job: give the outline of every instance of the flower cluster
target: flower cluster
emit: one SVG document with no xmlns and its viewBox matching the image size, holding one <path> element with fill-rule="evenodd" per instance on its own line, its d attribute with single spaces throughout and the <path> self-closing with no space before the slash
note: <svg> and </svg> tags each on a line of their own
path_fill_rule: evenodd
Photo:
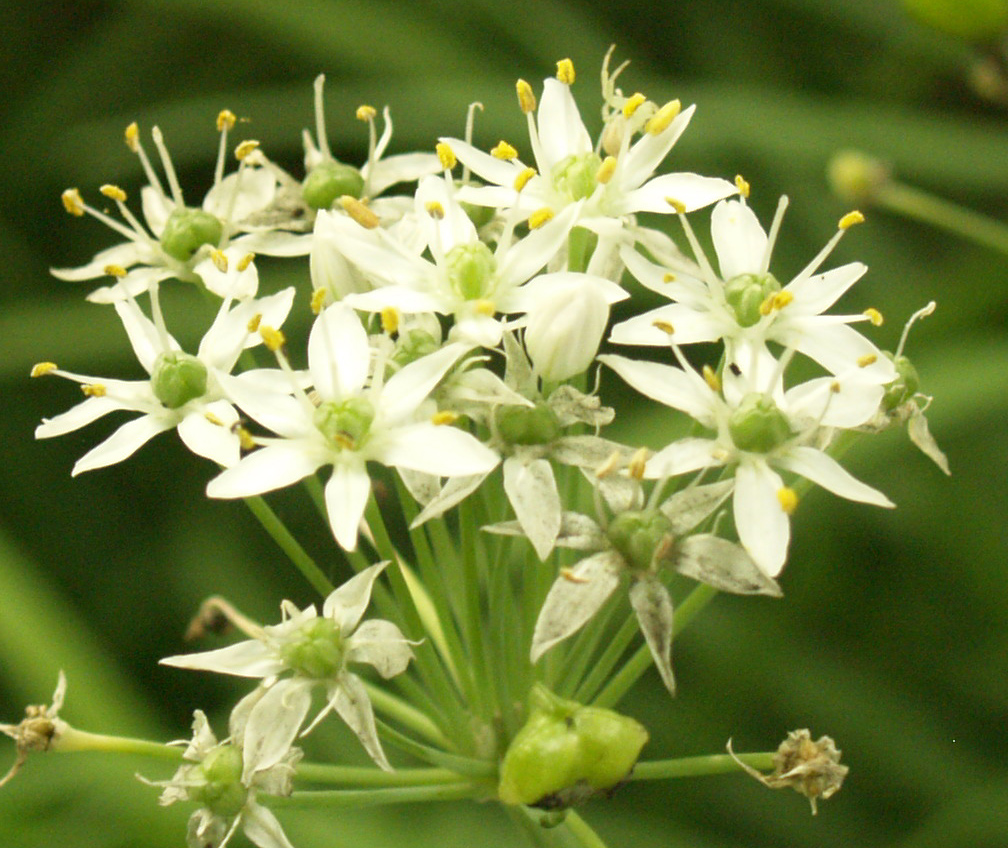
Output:
<svg viewBox="0 0 1008 848">
<path fill-rule="evenodd" d="M 165 665 L 261 679 L 232 714 L 229 740 L 219 744 L 199 711 L 184 765 L 164 787 L 162 802 L 196 801 L 189 844 L 222 845 L 239 824 L 259 846 L 285 846 L 287 839 L 255 793 L 289 794 L 299 755 L 292 742 L 334 711 L 347 723 L 378 767 L 392 769 L 380 737 L 439 766 L 464 755 L 499 763 L 508 745 L 546 732 L 520 729 L 532 690 L 594 728 L 597 714 L 544 692 L 543 684 L 589 699 L 621 651 L 603 651 L 608 617 L 621 610 L 671 692 L 673 607 L 695 580 L 716 591 L 777 596 L 800 495 L 813 483 L 849 500 L 890 508 L 887 496 L 849 474 L 833 457 L 840 442 L 908 420 L 928 455 L 945 460 L 928 435 L 910 361 L 884 353 L 857 326 L 882 322 L 876 309 L 853 315 L 828 312 L 867 271 L 859 262 L 823 270 L 836 243 L 862 216 L 850 212 L 821 251 L 786 283 L 772 269 L 786 198 L 767 230 L 747 204 L 747 182 L 661 169 L 696 110 L 622 93 L 605 57 L 601 130 L 591 135 L 573 98 L 574 67 L 565 59 L 537 96 L 527 81 L 516 84 L 531 159 L 505 140 L 486 151 L 467 138 L 442 137 L 433 152 L 384 156 L 393 130 L 387 109 L 379 139 L 372 107 L 357 110 L 369 129 L 369 158 L 361 168 L 337 161 L 327 145 L 321 76 L 315 83 L 315 136 L 305 132 L 305 171 L 300 180 L 267 158 L 254 141 L 238 145 L 236 171 L 225 176 L 227 138 L 235 116 L 220 113 L 221 144 L 212 188 L 199 208 L 186 205 L 160 131 L 152 133 L 168 186 L 166 191 L 132 125 L 126 135 L 149 180 L 141 194 L 145 225 L 130 211 L 121 188 L 104 186 L 122 221 L 87 205 L 74 188 L 63 196 L 69 213 L 95 215 L 127 240 L 78 268 L 54 272 L 65 280 L 113 279 L 89 299 L 113 304 L 147 379 L 125 380 L 82 376 L 43 362 L 34 371 L 80 382 L 86 399 L 37 427 L 37 438 L 66 434 L 114 412 L 138 413 L 76 463 L 73 474 L 121 462 L 158 434 L 174 428 L 190 451 L 210 462 L 209 498 L 245 499 L 305 482 L 336 543 L 333 554 L 357 573 L 337 589 L 312 565 L 303 571 L 327 595 L 320 611 L 283 602 L 281 624 L 264 627 L 229 613 L 249 639 L 225 648 L 165 658 Z M 635 754 L 598 777 L 582 756 L 605 743 L 580 730 L 568 776 L 529 788 L 517 754 L 507 757 L 507 802 L 578 798 L 613 784 L 629 771 L 648 734 L 634 725 Z M 669 411 L 648 451 L 601 434 L 630 414 L 598 395 L 610 372 Z M 170 332 L 160 300 L 174 280 L 213 302 L 202 341 L 188 353 Z M 445 748 L 441 759 L 376 720 L 371 683 L 350 669 L 356 664 L 384 679 L 401 676 L 404 701 L 386 693 L 377 706 Z M 260 294 L 256 254 L 310 258 L 304 289 Z M 706 255 L 686 215 L 709 208 L 714 260 Z M 280 325 L 311 307 L 311 330 L 294 351 Z M 361 620 L 386 566 L 392 589 L 375 593 L 389 619 Z M 649 310 L 628 304 L 639 284 L 666 302 Z M 315 689 L 322 687 L 326 704 L 304 730 Z M 422 696 L 404 673 L 413 659 L 428 692 Z M 610 310 L 617 302 L 630 316 L 611 327 Z M 486 664 L 496 651 L 509 657 L 497 671 Z M 683 230 L 685 250 L 667 233 Z M 606 659 L 591 671 L 592 651 Z M 493 683 L 498 701 L 479 688 Z"/>
</svg>

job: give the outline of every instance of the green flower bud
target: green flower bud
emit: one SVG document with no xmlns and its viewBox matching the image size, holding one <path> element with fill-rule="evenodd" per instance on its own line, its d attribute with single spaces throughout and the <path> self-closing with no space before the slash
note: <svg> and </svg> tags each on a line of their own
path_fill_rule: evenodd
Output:
<svg viewBox="0 0 1008 848">
<path fill-rule="evenodd" d="M 343 668 L 344 652 L 344 642 L 337 622 L 328 618 L 316 618 L 308 621 L 295 638 L 281 646 L 280 654 L 285 664 L 298 673 L 310 678 L 319 679 L 327 679 L 335 677 Z"/>
<path fill-rule="evenodd" d="M 672 536 L 671 522 L 659 511 L 628 511 L 619 514 L 610 522 L 607 532 L 608 537 L 613 546 L 624 558 L 632 569 L 645 570 L 650 568 L 656 552 L 668 547 L 669 540 Z"/>
<path fill-rule="evenodd" d="M 725 287 L 725 296 L 728 304 L 733 311 L 740 327 L 751 327 L 758 323 L 764 315 L 763 305 L 769 297 L 781 291 L 781 285 L 771 273 L 763 274 L 742 274 L 726 282 Z"/>
<path fill-rule="evenodd" d="M 399 366 L 404 366 L 440 349 L 440 344 L 437 338 L 426 330 L 415 328 L 399 336 L 391 360 Z"/>
<path fill-rule="evenodd" d="M 885 354 L 893 363 L 897 373 L 897 378 L 886 386 L 882 402 L 882 407 L 885 412 L 891 412 L 908 401 L 920 390 L 920 380 L 917 370 L 906 356 L 901 355 L 896 357 L 887 351 Z"/>
<path fill-rule="evenodd" d="M 197 357 L 180 351 L 172 351 L 158 355 L 152 370 L 151 387 L 156 398 L 168 409 L 178 409 L 193 399 L 201 397 L 206 393 L 208 377 L 207 369 Z"/>
<path fill-rule="evenodd" d="M 595 190 L 598 185 L 597 176 L 602 161 L 599 155 L 595 153 L 573 154 L 565 158 L 554 167 L 551 174 L 553 184 L 556 190 L 570 197 L 573 202 L 589 197 Z"/>
<path fill-rule="evenodd" d="M 771 399 L 759 393 L 750 393 L 744 397 L 738 407 L 732 415 L 729 424 L 729 432 L 736 447 L 741 450 L 757 453 L 768 453 L 783 445 L 793 435 L 787 418 Z"/>
<path fill-rule="evenodd" d="M 315 209 L 329 209 L 338 198 L 348 195 L 360 200 L 364 187 L 364 179 L 359 170 L 349 165 L 330 160 L 321 163 L 309 172 L 302 183 L 302 197 L 309 206 Z"/>
<path fill-rule="evenodd" d="M 313 422 L 318 430 L 337 447 L 352 450 L 360 448 L 366 440 L 375 416 L 374 407 L 365 397 L 354 397 L 340 402 L 332 401 L 323 403 L 315 410 Z"/>
<path fill-rule="evenodd" d="M 180 261 L 187 262 L 202 245 L 207 244 L 215 246 L 219 244 L 223 235 L 223 223 L 213 215 L 201 209 L 176 208 L 168 217 L 160 237 L 161 247 L 166 254 Z"/>
<path fill-rule="evenodd" d="M 903 5 L 908 13 L 923 23 L 943 33 L 971 41 L 982 42 L 994 41 L 1008 29 L 1008 0 L 903 0 Z"/>
<path fill-rule="evenodd" d="M 501 764 L 498 794 L 503 803 L 533 805 L 551 809 L 565 808 L 612 789 L 628 776 L 649 736 L 646 729 L 633 719 L 604 708 L 586 706 L 559 698 L 537 683 L 530 696 L 531 710 L 527 721 L 512 741 Z"/>
<path fill-rule="evenodd" d="M 498 407 L 495 414 L 495 421 L 498 433 L 505 442 L 511 445 L 536 445 L 549 444 L 559 438 L 561 430 L 559 421 L 555 413 L 544 403 L 539 403 L 532 407 L 517 405 L 510 405 Z"/>
<path fill-rule="evenodd" d="M 453 290 L 465 300 L 478 300 L 486 298 L 491 291 L 496 269 L 496 261 L 490 249 L 482 241 L 469 244 L 458 245 L 450 250 L 445 258 L 448 279 Z"/>
<path fill-rule="evenodd" d="M 210 751 L 198 766 L 197 773 L 202 780 L 194 780 L 188 790 L 189 799 L 205 807 L 217 815 L 224 817 L 232 817 L 238 815 L 244 807 L 247 799 L 247 788 L 241 784 L 243 761 L 241 752 L 236 746 L 228 744 L 217 747 Z"/>
</svg>

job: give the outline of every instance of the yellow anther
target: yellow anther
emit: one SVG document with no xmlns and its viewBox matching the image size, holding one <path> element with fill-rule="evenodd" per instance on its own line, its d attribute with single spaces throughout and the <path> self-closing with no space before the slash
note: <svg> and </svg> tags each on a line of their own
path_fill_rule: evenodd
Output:
<svg viewBox="0 0 1008 848">
<path fill-rule="evenodd" d="M 126 128 L 124 132 L 124 140 L 126 144 L 132 152 L 137 152 L 139 145 L 139 130 L 136 122 L 131 122 Z"/>
<path fill-rule="evenodd" d="M 665 202 L 672 207 L 674 211 L 681 214 L 686 212 L 686 206 L 680 201 L 674 198 L 666 197 Z"/>
<path fill-rule="evenodd" d="M 459 416 L 457 413 L 447 410 L 436 412 L 431 418 L 431 423 L 437 426 L 441 426 L 452 425 L 458 420 Z"/>
<path fill-rule="evenodd" d="M 864 215 L 855 209 L 842 217 L 838 223 L 838 228 L 841 230 L 845 230 L 857 224 L 864 222 Z"/>
<path fill-rule="evenodd" d="M 527 184 L 531 179 L 537 175 L 536 169 L 531 167 L 527 167 L 519 173 L 514 182 L 514 187 L 516 191 L 520 192 Z"/>
<path fill-rule="evenodd" d="M 232 426 L 232 432 L 239 437 L 239 444 L 242 451 L 250 451 L 257 447 L 257 445 L 252 435 L 245 427 L 238 423 Z"/>
<path fill-rule="evenodd" d="M 519 105 L 524 114 L 528 114 L 532 112 L 536 109 L 536 98 L 532 89 L 528 82 L 520 78 L 516 83 L 516 92 L 518 97 Z"/>
<path fill-rule="evenodd" d="M 781 291 L 772 296 L 771 301 L 771 311 L 779 311 L 794 301 L 794 295 L 788 291 Z"/>
<path fill-rule="evenodd" d="M 771 294 L 764 298 L 759 307 L 759 312 L 761 316 L 768 316 L 774 309 L 775 295 Z"/>
<path fill-rule="evenodd" d="M 208 422 L 216 426 L 225 426 L 223 421 L 221 419 L 211 412 L 205 412 L 204 417 Z"/>
<path fill-rule="evenodd" d="M 618 451 L 614 451 L 605 462 L 596 468 L 595 473 L 598 478 L 602 479 L 617 471 L 622 465 L 621 455 Z"/>
<path fill-rule="evenodd" d="M 246 140 L 237 145 L 234 154 L 237 160 L 241 161 L 248 157 L 252 153 L 259 148 L 260 142 L 253 140 Z"/>
<path fill-rule="evenodd" d="M 350 195 L 345 195 L 340 197 L 338 202 L 341 208 L 356 222 L 360 225 L 368 229 L 376 229 L 380 224 L 380 220 L 376 214 L 371 210 L 360 200 Z"/>
<path fill-rule="evenodd" d="M 569 86 L 575 82 L 575 70 L 572 62 L 568 57 L 557 61 L 557 72 L 556 76 L 559 81 Z"/>
<path fill-rule="evenodd" d="M 286 343 L 286 339 L 282 331 L 267 325 L 260 325 L 258 331 L 267 349 L 274 353 L 280 350 Z"/>
<path fill-rule="evenodd" d="M 709 364 L 705 364 L 702 369 L 702 375 L 705 382 L 714 392 L 719 393 L 721 392 L 722 386 L 721 381 L 714 369 Z"/>
<path fill-rule="evenodd" d="M 472 307 L 477 314 L 492 317 L 496 312 L 496 306 L 494 302 L 486 299 L 472 301 Z"/>
<path fill-rule="evenodd" d="M 230 109 L 223 109 L 218 114 L 216 121 L 216 127 L 218 132 L 222 132 L 233 129 L 237 121 L 236 115 Z"/>
<path fill-rule="evenodd" d="M 882 325 L 884 321 L 882 313 L 877 309 L 873 307 L 870 307 L 864 311 L 864 315 L 868 318 L 872 325 L 877 327 Z"/>
<path fill-rule="evenodd" d="M 658 110 L 645 124 L 645 132 L 652 135 L 658 135 L 664 132 L 681 111 L 681 102 L 677 99 L 667 103 Z"/>
<path fill-rule="evenodd" d="M 671 272 L 666 272 L 663 276 L 662 281 L 666 283 L 674 282 L 677 278 L 675 274 Z"/>
<path fill-rule="evenodd" d="M 107 392 L 106 386 L 102 384 L 87 384 L 81 386 L 81 390 L 86 397 L 104 397 Z"/>
<path fill-rule="evenodd" d="M 636 112 L 638 108 L 646 102 L 646 96 L 638 92 L 629 97 L 625 103 L 622 110 L 623 116 L 627 118 L 631 117 Z"/>
<path fill-rule="evenodd" d="M 253 334 L 258 331 L 263 316 L 261 313 L 257 313 L 248 321 L 247 328 L 248 332 Z"/>
<path fill-rule="evenodd" d="M 793 514 L 798 504 L 798 495 L 791 487 L 783 487 L 776 492 L 778 501 L 783 512 L 789 515 Z"/>
<path fill-rule="evenodd" d="M 381 325 L 384 333 L 391 335 L 397 333 L 399 329 L 401 317 L 399 310 L 393 307 L 386 307 L 381 310 L 380 315 Z"/>
<path fill-rule="evenodd" d="M 530 229 L 536 229 L 542 226 L 554 217 L 554 211 L 546 206 L 530 214 L 528 221 L 528 225 Z"/>
<path fill-rule="evenodd" d="M 559 576 L 569 582 L 577 584 L 582 584 L 590 582 L 589 578 L 576 575 L 570 567 L 564 567 L 559 570 Z"/>
<path fill-rule="evenodd" d="M 365 122 L 373 120 L 377 114 L 377 110 L 373 106 L 366 104 L 362 104 L 356 109 L 355 116 L 357 119 Z"/>
<path fill-rule="evenodd" d="M 502 139 L 490 151 L 491 155 L 498 159 L 509 161 L 518 158 L 518 151 L 512 145 Z"/>
<path fill-rule="evenodd" d="M 435 149 L 441 165 L 442 169 L 450 171 L 456 166 L 457 160 L 453 150 L 447 143 L 439 142 Z"/>
<path fill-rule="evenodd" d="M 878 356 L 875 354 L 868 354 L 860 357 L 856 360 L 858 367 L 863 368 L 869 367 L 878 360 Z"/>
<path fill-rule="evenodd" d="M 426 203 L 425 208 L 426 212 L 433 218 L 437 220 L 442 220 L 445 218 L 446 214 L 444 207 L 439 201 L 433 200 Z"/>
<path fill-rule="evenodd" d="M 66 211 L 70 214 L 79 217 L 85 215 L 85 209 L 83 201 L 78 189 L 71 188 L 64 191 L 61 196 L 62 202 Z"/>
<path fill-rule="evenodd" d="M 630 476 L 637 480 L 643 479 L 647 463 L 650 457 L 650 451 L 646 448 L 642 447 L 635 452 L 628 464 L 628 472 Z"/>
<path fill-rule="evenodd" d="M 836 394 L 840 394 L 842 390 L 842 385 L 837 381 L 833 381 L 830 385 L 829 389 L 831 393 Z"/>
<path fill-rule="evenodd" d="M 122 278 L 127 276 L 128 272 L 126 268 L 120 265 L 110 264 L 103 267 L 103 272 L 107 275 L 118 278 Z"/>
<path fill-rule="evenodd" d="M 319 288 L 314 291 L 311 298 L 310 305 L 311 310 L 315 315 L 319 315 L 324 307 L 328 296 L 328 290 L 324 288 Z"/>
<path fill-rule="evenodd" d="M 660 320 L 656 320 L 651 323 L 658 330 L 665 333 L 670 336 L 674 334 L 675 330 L 674 326 L 670 323 Z"/>
<path fill-rule="evenodd" d="M 607 184 L 611 179 L 617 167 L 617 162 L 616 158 L 612 156 L 608 156 L 601 164 L 596 174 L 596 181 L 601 184 Z"/>
<path fill-rule="evenodd" d="M 741 197 L 746 198 L 750 197 L 750 184 L 740 175 L 736 175 L 734 182 L 738 190 Z"/>
<path fill-rule="evenodd" d="M 47 362 L 40 362 L 33 366 L 30 375 L 33 378 L 46 375 L 56 370 L 58 366 L 55 363 L 46 361 Z"/>
<path fill-rule="evenodd" d="M 117 202 L 125 202 L 127 198 L 127 195 L 125 191 L 119 187 L 111 184 L 106 184 L 101 186 L 99 190 L 102 195 Z"/>
<path fill-rule="evenodd" d="M 229 265 L 228 257 L 224 252 L 218 249 L 211 250 L 210 257 L 212 262 L 219 272 L 223 273 L 227 273 Z"/>
<path fill-rule="evenodd" d="M 239 273 L 244 273 L 255 260 L 255 254 L 249 251 L 238 263 L 236 268 Z"/>
</svg>

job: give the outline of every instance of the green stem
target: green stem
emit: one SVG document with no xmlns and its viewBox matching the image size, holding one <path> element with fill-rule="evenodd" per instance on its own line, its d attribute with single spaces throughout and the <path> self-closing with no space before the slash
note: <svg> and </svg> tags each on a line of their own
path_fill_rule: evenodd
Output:
<svg viewBox="0 0 1008 848">
<path fill-rule="evenodd" d="M 95 751 L 124 754 L 137 754 L 171 760 L 181 760 L 184 748 L 141 739 L 92 733 L 67 726 L 54 738 L 49 750 L 65 753 L 76 752 Z"/>
<path fill-rule="evenodd" d="M 451 744 L 437 726 L 428 716 L 411 705 L 380 687 L 365 681 L 363 682 L 375 709 L 404 725 L 434 744 L 445 747 Z"/>
<path fill-rule="evenodd" d="M 878 187 L 873 201 L 879 206 L 941 229 L 1002 253 L 1008 255 L 1008 227 L 1004 223 L 902 183 L 889 181 Z"/>
<path fill-rule="evenodd" d="M 584 848 L 607 848 L 606 844 L 598 834 L 573 810 L 568 810 L 564 823 L 566 827 L 577 839 Z"/>
<path fill-rule="evenodd" d="M 324 597 L 329 595 L 335 587 L 273 511 L 259 495 L 243 499 L 246 505 L 261 525 L 290 559 L 312 586 Z"/>
<path fill-rule="evenodd" d="M 728 754 L 698 756 L 652 761 L 638 762 L 628 779 L 632 781 L 665 779 L 714 775 L 738 772 L 742 771 L 738 760 L 759 771 L 771 771 L 774 767 L 774 752 L 761 752 L 737 755 L 737 760 Z"/>
<path fill-rule="evenodd" d="M 398 769 L 392 772 L 387 772 L 373 767 L 341 766 L 301 762 L 297 766 L 296 777 L 314 783 L 351 785 L 357 787 L 385 788 L 411 786 L 428 786 L 470 782 L 464 777 L 450 770 L 441 768 L 426 768 Z"/>
<path fill-rule="evenodd" d="M 288 797 L 260 795 L 256 799 L 271 807 L 294 808 L 318 808 L 349 807 L 360 808 L 393 804 L 471 799 L 481 797 L 485 791 L 483 786 L 470 782 L 374 789 L 299 791 Z"/>
</svg>

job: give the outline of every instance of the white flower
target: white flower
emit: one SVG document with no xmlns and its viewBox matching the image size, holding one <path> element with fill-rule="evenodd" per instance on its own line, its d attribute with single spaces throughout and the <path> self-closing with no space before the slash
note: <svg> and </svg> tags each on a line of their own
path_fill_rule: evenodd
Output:
<svg viewBox="0 0 1008 848">
<path fill-rule="evenodd" d="M 287 721 L 280 704 L 269 705 L 270 716 L 264 710 L 265 693 L 258 688 L 236 705 L 230 717 L 228 738 L 218 743 L 203 712 L 194 711 L 193 738 L 186 745 L 184 763 L 169 781 L 143 781 L 163 789 L 159 802 L 163 807 L 178 802 L 194 802 L 202 806 L 190 816 L 187 831 L 187 848 L 224 848 L 240 826 L 248 838 L 260 848 L 293 848 L 271 810 L 257 802 L 258 793 L 288 797 L 292 793 L 295 768 L 303 753 L 291 746 L 298 727 Z M 259 731 L 267 730 L 267 735 L 252 730 L 252 717 L 259 711 Z"/>
<path fill-rule="evenodd" d="M 865 272 L 867 267 L 857 261 L 822 273 L 817 271 L 853 219 L 844 219 L 837 233 L 819 254 L 784 287 L 769 271 L 772 250 L 786 204 L 786 197 L 781 201 L 769 237 L 754 214 L 742 200 L 724 200 L 712 212 L 711 233 L 721 272 L 716 274 L 690 231 L 686 230 L 697 253 L 698 266 L 681 265 L 672 269 L 654 264 L 629 247 L 620 252 L 628 269 L 644 285 L 674 302 L 615 325 L 610 340 L 619 343 L 646 345 L 684 344 L 725 340 L 728 361 L 737 363 L 750 372 L 769 357 L 767 345 L 772 342 L 810 357 L 835 375 L 861 364 L 863 379 L 885 384 L 896 378 L 893 366 L 877 347 L 848 324 L 869 320 L 867 315 L 823 315 Z"/>
<path fill-rule="evenodd" d="M 441 379 L 468 347 L 460 344 L 448 345 L 407 365 L 383 383 L 384 364 L 372 373 L 372 351 L 367 334 L 353 310 L 340 302 L 322 312 L 313 326 L 308 343 L 308 369 L 314 389 L 315 402 L 300 391 L 293 396 L 263 392 L 235 380 L 227 381 L 228 390 L 239 407 L 281 438 L 258 440 L 263 444 L 210 482 L 206 490 L 210 497 L 233 498 L 259 494 L 295 483 L 326 465 L 334 467 L 324 493 L 334 538 L 347 550 L 356 548 L 358 528 L 371 492 L 367 461 L 440 475 L 482 474 L 496 465 L 498 457 L 469 434 L 447 424 L 422 419 L 419 409 Z"/>
<path fill-rule="evenodd" d="M 797 503 L 793 490 L 784 483 L 776 469 L 803 477 L 846 499 L 886 507 L 894 506 L 884 495 L 854 478 L 823 451 L 821 440 L 829 441 L 829 428 L 856 428 L 871 418 L 878 408 L 884 387 L 855 374 L 843 379 L 828 377 L 815 379 L 783 392 L 780 378 L 771 379 L 768 392 L 740 369 L 725 369 L 721 392 L 684 363 L 682 368 L 606 354 L 598 359 L 612 368 L 629 384 L 649 398 L 686 413 L 714 433 L 710 438 L 686 437 L 657 452 L 647 465 L 646 477 L 660 478 L 722 466 L 734 470 L 733 512 L 737 533 L 744 548 L 769 577 L 776 577 L 784 566 L 790 535 L 789 513 Z"/>
<path fill-rule="evenodd" d="M 360 621 L 369 602 L 374 581 L 389 563 L 383 562 L 367 568 L 331 593 L 324 601 L 321 617 L 312 605 L 301 611 L 287 600 L 282 603 L 283 623 L 264 627 L 251 639 L 218 650 L 164 658 L 161 664 L 262 679 L 266 690 L 249 715 L 245 739 L 269 736 L 276 724 L 300 729 L 311 707 L 311 689 L 320 684 L 326 688 L 327 704 L 304 733 L 310 730 L 334 709 L 352 729 L 376 763 L 383 769 L 390 769 L 378 738 L 370 700 L 361 679 L 347 668 L 352 662 L 371 665 L 386 679 L 404 672 L 412 656 L 409 643 L 394 623 L 379 619 Z"/>
<path fill-rule="evenodd" d="M 80 383 L 88 398 L 64 413 L 45 420 L 36 428 L 35 438 L 48 438 L 72 432 L 112 412 L 123 410 L 143 413 L 122 426 L 77 461 L 72 471 L 74 475 L 123 461 L 157 434 L 174 428 L 190 450 L 225 467 L 237 464 L 240 452 L 239 437 L 232 429 L 239 417 L 221 388 L 223 379 L 230 373 L 242 351 L 261 342 L 260 336 L 249 332 L 249 322 L 258 317 L 273 327 L 283 323 L 293 303 L 294 289 L 288 289 L 268 297 L 236 303 L 225 299 L 194 355 L 185 353 L 167 331 L 145 316 L 133 298 L 114 303 L 138 360 L 151 378 L 133 381 L 97 379 L 65 371 L 45 362 L 35 367 L 33 377 L 51 373 Z"/>
<path fill-rule="evenodd" d="M 160 130 L 155 126 L 151 132 L 166 176 L 167 191 L 147 156 L 134 123 L 126 131 L 126 143 L 139 158 L 149 183 L 140 190 L 144 224 L 126 206 L 126 192 L 113 185 L 102 186 L 102 194 L 117 204 L 122 222 L 85 203 L 76 189 L 69 189 L 62 195 L 65 208 L 74 216 L 91 215 L 124 237 L 127 241 L 99 252 L 89 263 L 74 269 L 51 269 L 56 277 L 70 281 L 89 280 L 112 274 L 117 283 L 95 290 L 88 298 L 95 302 L 112 302 L 143 293 L 162 280 L 174 277 L 184 281 L 201 283 L 220 297 L 255 294 L 255 290 L 235 291 L 219 289 L 221 280 L 215 275 L 202 276 L 201 271 L 210 269 L 204 262 L 213 251 L 234 247 L 238 256 L 248 255 L 253 248 L 235 235 L 245 229 L 250 218 L 273 202 L 277 181 L 270 169 L 254 166 L 255 143 L 245 147 L 237 171 L 224 177 L 227 135 L 236 120 L 232 114 L 224 111 L 217 119 L 221 138 L 213 185 L 198 208 L 187 206 Z M 254 249 L 267 253 L 269 241 L 260 235 Z"/>
</svg>

